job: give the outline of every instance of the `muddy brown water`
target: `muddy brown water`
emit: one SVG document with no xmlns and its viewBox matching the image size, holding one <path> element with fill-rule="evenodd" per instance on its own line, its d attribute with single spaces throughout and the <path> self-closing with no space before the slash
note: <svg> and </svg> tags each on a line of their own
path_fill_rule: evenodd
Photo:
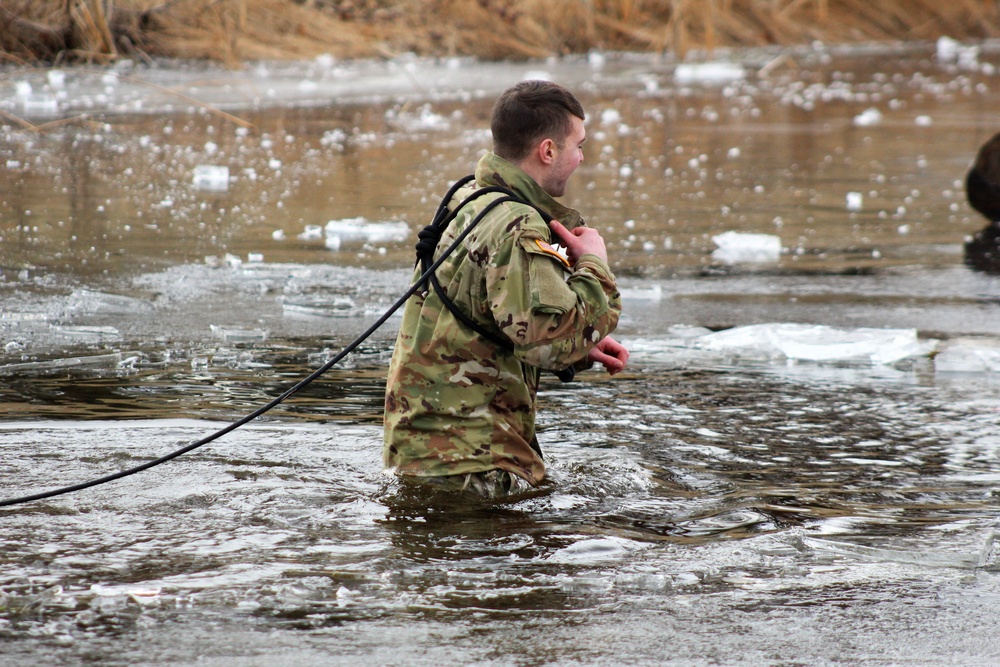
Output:
<svg viewBox="0 0 1000 667">
<path fill-rule="evenodd" d="M 986 225 L 965 204 L 962 181 L 979 145 L 999 129 L 995 44 L 953 51 L 927 46 L 726 53 L 741 69 L 680 67 L 668 58 L 604 55 L 521 64 L 401 59 L 386 63 L 311 62 L 222 72 L 176 64 L 95 71 L 2 71 L 0 109 L 42 127 L 36 132 L 8 120 L 0 147 L 0 497 L 10 498 L 91 479 L 162 456 L 254 410 L 318 367 L 370 325 L 408 287 L 415 236 L 452 180 L 469 173 L 490 139 L 484 130 L 494 95 L 521 77 L 547 75 L 576 89 L 589 112 L 587 156 L 566 198 L 605 234 L 626 299 L 619 335 L 633 350 L 632 367 L 612 380 L 591 372 L 573 384 L 545 381 L 539 423 L 551 479 L 535 496 L 504 504 L 471 504 L 402 489 L 380 469 L 381 406 L 395 317 L 340 365 L 262 418 L 196 451 L 143 473 L 80 492 L 0 510 L 0 654 L 5 664 L 198 665 L 316 664 L 677 665 L 992 665 L 1000 658 L 1000 581 L 994 551 L 1000 475 L 1000 351 L 997 275 L 964 250 L 964 239 Z M 776 236 L 781 249 L 732 261 L 712 240 L 725 232 Z M 747 346 L 712 337 L 712 332 L 760 332 Z M 204 166 L 228 168 L 228 178 L 195 182 Z M 340 220 L 336 240 L 322 229 Z"/>
</svg>

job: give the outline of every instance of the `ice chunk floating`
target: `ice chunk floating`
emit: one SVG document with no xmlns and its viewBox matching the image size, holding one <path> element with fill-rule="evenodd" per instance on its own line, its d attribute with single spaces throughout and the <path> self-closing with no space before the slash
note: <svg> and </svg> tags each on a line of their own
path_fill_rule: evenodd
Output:
<svg viewBox="0 0 1000 667">
<path fill-rule="evenodd" d="M 732 350 L 749 349 L 772 354 L 779 354 L 789 359 L 817 361 L 848 360 L 868 360 L 874 363 L 886 364 L 910 357 L 927 355 L 935 349 L 937 341 L 920 341 L 915 329 L 877 329 L 873 328 L 839 329 L 827 326 L 787 323 L 742 326 L 706 335 L 695 340 L 696 345 L 704 349 L 717 350 Z"/>
<path fill-rule="evenodd" d="M 675 80 L 680 84 L 701 83 L 722 83 L 744 79 L 745 71 L 742 65 L 735 63 L 716 62 L 712 63 L 682 64 L 677 66 L 674 73 Z"/>
<path fill-rule="evenodd" d="M 860 211 L 863 207 L 863 193 L 854 191 L 846 193 L 845 202 L 847 210 L 852 211 Z"/>
<path fill-rule="evenodd" d="M 357 243 L 385 243 L 406 241 L 410 231 L 408 225 L 403 222 L 369 222 L 362 217 L 348 219 L 332 220 L 327 223 L 324 229 L 326 247 L 337 250 L 342 244 Z"/>
<path fill-rule="evenodd" d="M 868 127 L 876 125 L 882 122 L 883 116 L 879 110 L 875 108 L 869 108 L 854 117 L 853 121 L 854 125 L 862 127 Z"/>
<path fill-rule="evenodd" d="M 193 175 L 193 184 L 197 189 L 213 191 L 228 191 L 230 178 L 229 168 L 225 166 L 211 165 L 199 165 L 195 167 Z"/>
<path fill-rule="evenodd" d="M 713 259 L 728 264 L 746 262 L 769 262 L 776 261 L 780 258 L 782 247 L 780 238 L 773 235 L 734 232 L 730 231 L 714 236 L 713 240 L 718 247 L 712 254 Z"/>
<path fill-rule="evenodd" d="M 844 328 L 796 323 L 765 323 L 736 327 L 715 332 L 699 327 L 671 326 L 667 340 L 649 340 L 629 341 L 634 357 L 675 361 L 705 355 L 723 355 L 727 357 L 738 357 L 823 362 L 860 362 L 874 364 L 891 364 L 907 358 L 928 356 L 937 349 L 938 340 L 920 340 L 915 329 Z"/>
<path fill-rule="evenodd" d="M 963 373 L 993 373 L 1000 372 L 1000 343 L 994 340 L 958 339 L 948 343 L 935 358 L 935 371 L 940 372 Z"/>
</svg>

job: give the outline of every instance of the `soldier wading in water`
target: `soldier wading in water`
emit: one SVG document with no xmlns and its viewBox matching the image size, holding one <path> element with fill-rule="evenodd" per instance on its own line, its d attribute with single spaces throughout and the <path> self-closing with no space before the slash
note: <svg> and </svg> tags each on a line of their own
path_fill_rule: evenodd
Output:
<svg viewBox="0 0 1000 667">
<path fill-rule="evenodd" d="M 622 304 L 599 232 L 585 226 L 580 214 L 553 199 L 564 195 L 568 179 L 583 160 L 584 109 L 567 89 L 545 81 L 524 81 L 505 91 L 494 105 L 491 121 L 494 149 L 479 161 L 474 177 L 458 183 L 444 199 L 433 224 L 420 234 L 418 277 L 471 224 L 475 228 L 435 272 L 435 278 L 407 302 L 389 370 L 385 407 L 384 464 L 406 480 L 425 482 L 443 490 L 468 491 L 488 499 L 528 491 L 542 481 L 546 469 L 535 434 L 536 396 L 541 370 L 559 372 L 561 378 L 600 362 L 612 375 L 625 368 L 629 351 L 609 335 L 617 326 Z M 564 246 L 564 256 L 552 244 Z"/>
</svg>

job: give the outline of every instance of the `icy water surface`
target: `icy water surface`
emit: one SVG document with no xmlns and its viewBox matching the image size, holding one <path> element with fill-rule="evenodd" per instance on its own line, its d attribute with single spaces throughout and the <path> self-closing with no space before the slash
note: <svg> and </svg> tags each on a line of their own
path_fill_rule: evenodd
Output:
<svg viewBox="0 0 1000 667">
<path fill-rule="evenodd" d="M 573 383 L 544 382 L 539 422 L 551 480 L 534 495 L 500 504 L 472 504 L 405 488 L 380 470 L 381 408 L 395 317 L 339 366 L 259 420 L 174 461 L 117 482 L 0 511 L 0 655 L 4 664 L 211 665 L 311 664 L 677 665 L 993 665 L 1000 659 L 1000 581 L 995 551 L 1000 454 L 1000 287 L 995 269 L 962 244 L 985 224 L 965 205 L 962 181 L 979 145 L 997 131 L 997 49 L 942 43 L 897 50 L 732 53 L 737 65 L 679 66 L 668 59 L 606 56 L 515 65 L 401 59 L 387 63 L 315 62 L 224 72 L 176 67 L 64 72 L 6 70 L 0 80 L 0 110 L 7 114 L 0 149 L 0 499 L 25 495 L 137 466 L 211 433 L 281 394 L 365 330 L 407 288 L 416 234 L 451 181 L 469 172 L 488 143 L 487 120 L 494 95 L 521 77 L 549 76 L 576 89 L 589 112 L 587 158 L 567 196 L 607 237 L 626 303 L 619 335 L 634 350 L 629 371 L 611 379 L 589 372 Z"/>
</svg>

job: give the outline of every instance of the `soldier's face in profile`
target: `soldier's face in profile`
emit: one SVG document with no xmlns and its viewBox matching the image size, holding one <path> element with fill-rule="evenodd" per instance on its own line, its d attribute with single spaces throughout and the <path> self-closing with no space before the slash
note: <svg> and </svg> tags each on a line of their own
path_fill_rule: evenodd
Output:
<svg viewBox="0 0 1000 667">
<path fill-rule="evenodd" d="M 583 161 L 583 147 L 586 137 L 586 132 L 583 120 L 575 116 L 570 116 L 571 130 L 560 146 L 555 147 L 555 156 L 544 183 L 540 184 L 547 193 L 555 198 L 564 195 L 569 178 Z"/>
</svg>

